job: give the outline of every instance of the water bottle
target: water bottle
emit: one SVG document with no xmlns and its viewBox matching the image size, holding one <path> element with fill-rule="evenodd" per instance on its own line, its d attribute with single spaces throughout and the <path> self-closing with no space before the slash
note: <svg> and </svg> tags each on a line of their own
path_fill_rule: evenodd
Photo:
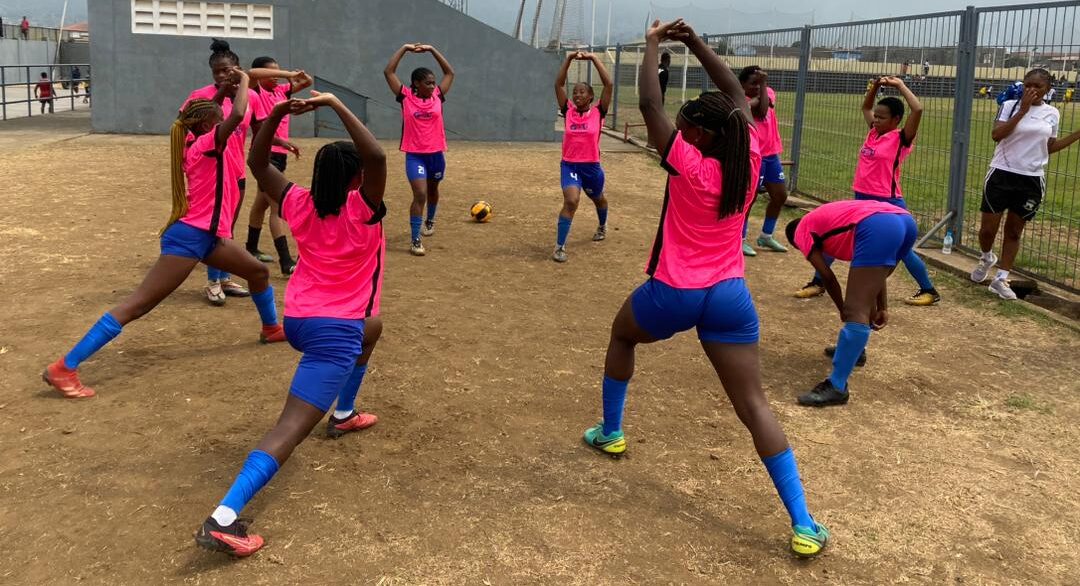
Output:
<svg viewBox="0 0 1080 586">
<path fill-rule="evenodd" d="M 953 241 L 954 243 L 952 232 L 950 229 L 946 234 L 943 240 L 943 244 L 942 251 L 943 254 L 951 254 L 953 247 Z"/>
</svg>

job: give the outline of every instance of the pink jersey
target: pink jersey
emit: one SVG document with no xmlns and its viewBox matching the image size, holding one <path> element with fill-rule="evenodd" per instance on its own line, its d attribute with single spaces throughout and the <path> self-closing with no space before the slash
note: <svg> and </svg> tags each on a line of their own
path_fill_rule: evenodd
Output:
<svg viewBox="0 0 1080 586">
<path fill-rule="evenodd" d="M 722 184 L 722 167 L 716 159 L 704 157 L 700 151 L 685 141 L 680 132 L 676 132 L 661 165 L 670 173 L 660 223 L 646 273 L 669 286 L 684 289 L 707 288 L 723 280 L 744 277 L 744 260 L 741 252 L 744 212 L 719 219 Z M 750 152 L 751 178 L 757 178 L 760 170 L 761 157 L 754 127 L 750 125 L 752 138 Z M 752 180 L 745 195 L 744 210 L 748 210 L 754 199 L 757 182 Z"/>
<path fill-rule="evenodd" d="M 776 93 L 771 87 L 767 87 L 766 90 L 772 105 L 770 107 L 766 116 L 763 120 L 759 119 L 757 123 L 759 127 L 759 131 L 761 143 L 761 153 L 762 157 L 766 157 L 783 153 L 783 145 L 781 136 L 775 107 L 776 101 Z"/>
<path fill-rule="evenodd" d="M 222 238 L 231 239 L 233 222 L 240 199 L 239 189 L 237 183 L 225 167 L 224 153 L 217 153 L 215 142 L 216 127 L 210 131 L 197 137 L 191 133 L 187 134 L 183 165 L 187 186 L 188 212 L 178 220 L 196 228 L 209 231 Z"/>
<path fill-rule="evenodd" d="M 563 109 L 562 113 L 565 119 L 565 129 L 562 146 L 562 160 L 571 163 L 598 163 L 600 159 L 600 142 L 601 130 L 606 114 L 599 104 L 591 105 L 585 113 L 581 113 L 569 102 Z"/>
<path fill-rule="evenodd" d="M 319 219 L 309 189 L 290 184 L 286 189 L 282 205 L 282 216 L 288 224 L 297 243 L 300 260 L 286 287 L 284 316 L 289 317 L 323 317 L 347 319 L 365 319 L 378 314 L 385 262 L 385 238 L 381 221 L 386 209 L 384 205 L 373 206 L 366 201 L 358 190 L 349 192 L 339 215 Z"/>
<path fill-rule="evenodd" d="M 257 91 L 260 100 L 260 111 L 256 113 L 256 120 L 262 120 L 268 117 L 276 105 L 291 98 L 291 84 L 278 84 L 271 91 L 260 86 Z M 274 136 L 284 141 L 288 141 L 289 137 L 290 115 L 284 115 Z M 272 145 L 271 153 L 288 154 L 289 150 L 277 145 Z"/>
<path fill-rule="evenodd" d="M 870 129 L 859 156 L 852 188 L 857 193 L 879 197 L 902 197 L 900 182 L 901 166 L 913 149 L 913 144 L 904 144 L 902 129 L 898 129 L 879 135 L 876 129 Z"/>
<path fill-rule="evenodd" d="M 872 200 L 844 200 L 821 205 L 802 218 L 795 232 L 795 244 L 807 258 L 815 247 L 820 249 L 826 255 L 838 260 L 849 261 L 853 259 L 854 249 L 855 229 L 858 223 L 870 216 L 878 213 L 899 214 L 908 214 L 906 210 L 890 203 Z"/>
<path fill-rule="evenodd" d="M 249 90 L 249 104 L 243 120 L 234 131 L 227 145 L 226 152 L 226 165 L 227 169 L 235 181 L 246 177 L 246 141 L 253 117 L 257 120 L 266 116 L 262 113 L 261 99 L 255 92 Z M 193 91 L 184 103 L 180 110 L 182 111 L 191 100 L 198 99 L 213 100 L 218 88 L 212 84 Z M 228 117 L 232 110 L 233 101 L 226 97 L 221 105 L 224 118 Z"/>
<path fill-rule="evenodd" d="M 403 85 L 397 100 L 402 104 L 403 127 L 400 148 L 402 152 L 417 154 L 429 154 L 447 151 L 447 147 L 443 119 L 443 103 L 445 99 L 440 88 L 436 87 L 431 98 L 424 100 L 414 94 L 411 87 Z"/>
</svg>

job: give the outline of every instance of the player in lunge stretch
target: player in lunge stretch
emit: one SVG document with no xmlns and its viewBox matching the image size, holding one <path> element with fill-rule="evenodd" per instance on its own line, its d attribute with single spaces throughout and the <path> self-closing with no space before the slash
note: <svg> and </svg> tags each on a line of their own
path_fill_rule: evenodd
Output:
<svg viewBox="0 0 1080 586">
<path fill-rule="evenodd" d="M 849 396 L 848 378 L 865 350 L 872 329 L 882 329 L 888 322 L 886 281 L 898 262 L 905 258 L 913 246 L 917 235 L 917 226 L 910 214 L 901 206 L 873 199 L 832 202 L 818 207 L 802 218 L 790 222 L 786 228 L 787 240 L 803 254 L 820 275 L 824 286 L 840 313 L 843 323 L 833 355 L 833 370 L 829 377 L 798 398 L 799 405 L 817 407 L 846 404 Z M 851 262 L 846 291 L 839 283 L 830 266 L 833 259 Z"/>
<path fill-rule="evenodd" d="M 901 189 L 901 167 L 912 151 L 922 117 L 923 107 L 920 101 L 899 77 L 881 77 L 874 80 L 864 99 L 861 111 L 869 129 L 858 159 L 852 188 L 856 199 L 884 202 L 907 210 L 907 205 Z M 934 286 L 925 263 L 912 248 L 903 257 L 902 262 L 919 287 L 913 295 L 903 300 L 907 305 L 928 306 L 940 302 L 940 295 Z M 796 297 L 805 298 L 822 295 L 826 290 L 818 273 L 812 280 L 796 293 Z M 904 102 L 895 97 L 886 97 L 873 104 L 881 87 L 892 87 L 900 92 L 911 111 L 901 127 L 905 112 Z"/>
<path fill-rule="evenodd" d="M 606 359 L 602 389 L 603 421 L 585 431 L 583 440 L 592 448 L 616 455 L 626 451 L 622 420 L 628 383 L 633 373 L 636 345 L 670 338 L 677 333 L 694 328 L 738 416 L 750 432 L 757 450 L 790 516 L 793 529 L 791 548 L 798 556 L 815 556 L 826 546 L 830 533 L 809 514 L 793 453 L 761 387 L 758 317 L 744 277 L 744 259 L 740 249 L 745 209 L 753 203 L 761 161 L 751 111 L 738 80 L 712 49 L 681 21 L 665 24 L 657 21 L 649 28 L 639 82 L 640 106 L 652 143 L 657 144 L 668 178 L 659 227 L 647 268 L 648 280 L 630 295 L 614 319 Z M 720 91 L 708 92 L 682 106 L 674 127 L 664 111 L 656 72 L 660 41 L 671 38 L 686 43 Z"/>
<path fill-rule="evenodd" d="M 434 235 L 436 213 L 440 195 L 439 188 L 446 170 L 445 153 L 447 148 L 443 116 L 443 103 L 452 86 L 455 74 L 450 64 L 440 52 L 429 44 L 406 44 L 395 52 L 384 71 L 386 81 L 402 108 L 403 125 L 400 150 L 405 153 L 406 175 L 412 189 L 413 199 L 410 207 L 411 255 L 420 256 L 427 254 L 420 237 Z M 444 74 L 438 83 L 432 71 L 423 67 L 412 70 L 410 85 L 405 86 L 395 73 L 405 53 L 431 53 Z M 426 220 L 423 215 L 426 203 Z"/>
<path fill-rule="evenodd" d="M 260 338 L 263 343 L 285 341 L 285 333 L 277 321 L 273 290 L 266 267 L 231 240 L 231 228 L 240 196 L 230 157 L 234 154 L 226 144 L 247 115 L 248 95 L 242 91 L 237 93 L 229 115 L 223 118 L 221 106 L 213 101 L 200 99 L 189 101 L 171 129 L 172 214 L 161 236 L 161 255 L 136 290 L 118 305 L 103 315 L 71 351 L 47 367 L 43 375 L 44 380 L 68 398 L 85 398 L 94 396 L 94 391 L 81 383 L 77 370 L 79 365 L 116 337 L 124 326 L 148 313 L 184 282 L 199 261 L 236 273 L 247 280 L 263 325 Z M 220 82 L 231 91 L 247 87 L 248 79 L 243 71 L 233 67 Z"/>
<path fill-rule="evenodd" d="M 604 192 L 605 176 L 600 163 L 600 144 L 601 130 L 613 96 L 613 80 L 601 61 L 595 54 L 577 52 L 566 56 L 555 83 L 555 91 L 558 108 L 565 121 L 562 147 L 561 178 L 563 204 L 558 217 L 556 245 L 552 258 L 557 262 L 567 262 L 565 245 L 582 192 L 595 203 L 598 219 L 598 227 L 593 236 L 593 241 L 605 240 L 607 231 L 608 202 Z M 580 82 L 574 85 L 572 97 L 568 98 L 566 88 L 568 70 L 574 60 L 590 61 L 596 68 L 603 85 L 601 97 L 596 102 L 593 87 L 586 83 Z"/>
<path fill-rule="evenodd" d="M 250 156 L 250 167 L 262 190 L 276 200 L 296 240 L 301 259 L 286 288 L 285 329 L 290 344 L 302 353 L 280 419 L 248 456 L 236 480 L 219 505 L 198 529 L 195 538 L 199 546 L 237 556 L 249 556 L 264 545 L 263 537 L 247 533 L 247 524 L 236 517 L 248 502 L 266 484 L 337 401 L 326 431 L 332 438 L 374 425 L 375 416 L 355 410 L 355 400 L 370 356 L 382 329 L 378 317 L 385 256 L 385 239 L 381 222 L 386 210 L 383 201 L 386 176 L 386 154 L 363 124 L 334 95 L 313 93 L 314 99 L 282 102 L 274 108 L 257 135 Z M 333 142 L 322 147 L 316 155 L 310 190 L 290 183 L 269 161 L 273 135 L 285 114 L 299 114 L 320 105 L 334 109 L 353 142 Z"/>
<path fill-rule="evenodd" d="M 762 157 L 760 183 L 770 195 L 761 232 L 756 241 L 757 247 L 776 252 L 787 252 L 786 247 L 775 239 L 773 235 L 779 217 L 787 198 L 787 193 L 781 158 L 783 148 L 782 139 L 780 135 L 775 105 L 776 94 L 772 88 L 768 86 L 768 74 L 758 66 L 749 66 L 742 69 L 739 74 L 739 79 L 753 112 L 757 129 Z M 742 245 L 743 254 L 747 256 L 756 256 L 756 249 L 745 241 Z M 742 237 L 746 238 L 749 228 L 749 216 L 747 216 Z"/>
</svg>

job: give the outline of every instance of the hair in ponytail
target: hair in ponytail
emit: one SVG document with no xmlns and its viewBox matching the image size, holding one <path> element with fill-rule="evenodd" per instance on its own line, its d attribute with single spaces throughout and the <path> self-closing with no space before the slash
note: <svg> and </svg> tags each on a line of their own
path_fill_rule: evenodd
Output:
<svg viewBox="0 0 1080 586">
<path fill-rule="evenodd" d="M 239 66 L 240 62 L 238 55 L 232 51 L 228 42 L 214 38 L 210 46 L 211 54 L 209 60 L 210 67 L 213 67 L 214 62 L 219 59 L 225 59 L 231 62 L 233 66 Z"/>
<path fill-rule="evenodd" d="M 724 218 L 742 211 L 750 188 L 750 141 L 748 121 L 730 96 L 723 92 L 713 91 L 704 93 L 697 98 L 688 102 L 682 107 L 680 114 L 685 120 L 706 130 L 713 134 L 712 145 L 701 153 L 705 156 L 713 158 L 720 162 L 722 170 L 722 188 L 719 217 Z"/>
<path fill-rule="evenodd" d="M 216 116 L 220 116 L 220 105 L 210 100 L 197 99 L 189 102 L 174 122 L 170 131 L 170 165 L 172 192 L 172 209 L 169 219 L 162 232 L 186 214 L 188 210 L 188 204 L 185 173 L 183 166 L 187 135 L 190 131 L 201 123 Z"/>
</svg>

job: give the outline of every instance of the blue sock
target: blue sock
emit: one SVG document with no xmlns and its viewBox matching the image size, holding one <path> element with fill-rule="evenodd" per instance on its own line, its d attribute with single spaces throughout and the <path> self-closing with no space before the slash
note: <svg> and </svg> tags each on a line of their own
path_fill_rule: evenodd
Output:
<svg viewBox="0 0 1080 586">
<path fill-rule="evenodd" d="M 839 334 L 835 354 L 833 358 L 833 370 L 829 378 L 835 388 L 845 392 L 847 387 L 847 380 L 854 368 L 859 357 L 865 349 L 870 337 L 871 329 L 868 324 L 845 322 Z"/>
<path fill-rule="evenodd" d="M 603 379 L 602 391 L 603 411 L 604 418 L 603 425 L 603 431 L 606 436 L 621 429 L 621 423 L 623 415 L 628 384 L 630 380 L 622 381 L 614 380 L 605 375 Z"/>
<path fill-rule="evenodd" d="M 924 290 L 934 289 L 933 284 L 931 280 L 925 263 L 914 250 L 911 250 L 902 260 L 906 268 L 911 275 L 917 282 L 920 288 Z"/>
<path fill-rule="evenodd" d="M 597 208 L 597 214 L 600 226 L 606 226 L 607 219 L 608 215 L 608 208 Z"/>
<path fill-rule="evenodd" d="M 412 241 L 420 240 L 420 233 L 423 220 L 421 216 L 410 216 L 410 221 L 411 235 Z"/>
<path fill-rule="evenodd" d="M 775 230 L 776 225 L 779 217 L 766 217 L 763 224 L 762 231 L 765 234 L 771 235 Z"/>
<path fill-rule="evenodd" d="M 793 525 L 805 526 L 817 530 L 816 524 L 809 513 L 806 504 L 803 486 L 800 479 L 796 462 L 792 449 L 789 447 L 782 452 L 761 459 L 764 464 L 782 501 L 787 509 Z"/>
<path fill-rule="evenodd" d="M 207 273 L 208 281 L 220 281 L 229 278 L 229 274 L 226 272 L 210 266 L 208 265 L 207 269 Z"/>
<path fill-rule="evenodd" d="M 426 213 L 426 222 L 434 222 L 436 214 L 438 204 L 428 203 Z"/>
<path fill-rule="evenodd" d="M 335 409 L 338 411 L 353 411 L 355 408 L 355 400 L 357 396 L 367 369 L 367 364 L 363 365 L 355 365 L 350 376 L 340 391 Z"/>
<path fill-rule="evenodd" d="M 111 314 L 105 313 L 89 330 L 64 358 L 64 363 L 67 368 L 74 369 L 120 334 L 122 326 Z"/>
<path fill-rule="evenodd" d="M 744 224 L 742 234 L 743 239 L 747 238 L 749 227 L 749 216 L 746 216 L 744 220 Z"/>
<path fill-rule="evenodd" d="M 238 514 L 254 496 L 276 473 L 279 469 L 279 465 L 274 458 L 267 453 L 256 449 L 250 453 L 245 461 L 242 469 L 220 504 L 231 509 Z"/>
<path fill-rule="evenodd" d="M 564 246 L 569 234 L 572 222 L 572 218 L 566 218 L 561 215 L 558 218 L 557 235 L 557 239 L 556 243 L 558 247 Z"/>
<path fill-rule="evenodd" d="M 268 285 L 267 289 L 261 292 L 252 294 L 251 298 L 256 306 L 262 322 L 263 326 L 269 326 L 278 325 L 273 287 Z"/>
</svg>

